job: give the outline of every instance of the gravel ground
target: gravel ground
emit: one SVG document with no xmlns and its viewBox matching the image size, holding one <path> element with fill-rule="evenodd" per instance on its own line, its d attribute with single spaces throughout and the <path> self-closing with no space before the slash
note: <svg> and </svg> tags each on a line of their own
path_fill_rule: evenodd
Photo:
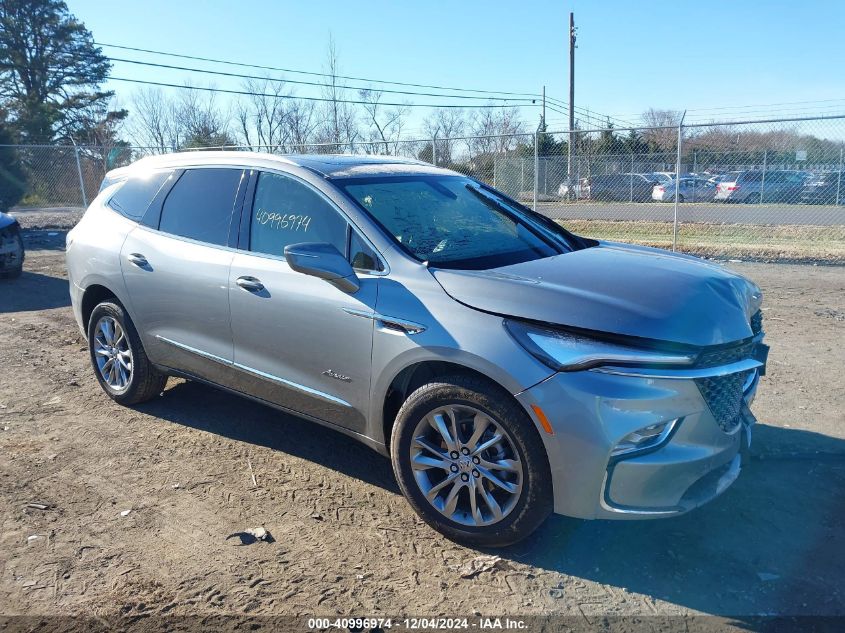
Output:
<svg viewBox="0 0 845 633">
<path fill-rule="evenodd" d="M 69 306 L 62 250 L 64 231 L 26 230 L 28 253 L 23 277 L 0 286 L 0 615 L 217 615 L 221 614 L 378 615 L 567 614 L 590 622 L 601 616 L 671 614 L 845 614 L 845 371 L 845 268 L 731 263 L 764 288 L 767 338 L 772 347 L 769 375 L 763 379 L 755 409 L 761 422 L 754 437 L 753 457 L 735 485 L 716 501 L 684 517 L 651 522 L 585 522 L 553 516 L 529 541 L 505 550 L 481 552 L 449 543 L 418 520 L 400 496 L 387 460 L 332 431 L 201 385 L 172 379 L 162 397 L 131 410 L 114 404 L 99 390 Z M 231 534 L 262 525 L 276 540 L 244 546 Z M 491 553 L 502 559 L 477 574 L 469 571 Z"/>
</svg>

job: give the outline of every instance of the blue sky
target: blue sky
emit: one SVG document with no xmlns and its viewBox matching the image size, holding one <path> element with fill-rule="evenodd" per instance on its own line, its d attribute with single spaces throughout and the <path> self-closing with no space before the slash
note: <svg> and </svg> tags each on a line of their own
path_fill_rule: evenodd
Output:
<svg viewBox="0 0 845 633">
<path fill-rule="evenodd" d="M 323 70 L 329 33 L 334 37 L 343 74 L 389 80 L 516 92 L 539 93 L 545 83 L 549 95 L 566 101 L 568 74 L 568 12 L 574 9 L 579 30 L 576 77 L 576 106 L 636 123 L 647 107 L 689 109 L 688 119 L 758 118 L 767 112 L 778 115 L 837 114 L 845 112 L 845 74 L 842 70 L 845 2 L 830 0 L 739 2 L 534 0 L 480 0 L 409 2 L 378 0 L 301 2 L 270 0 L 240 2 L 185 0 L 67 0 L 71 11 L 84 22 L 98 41 L 303 70 Z M 182 84 L 188 74 L 116 63 L 112 74 Z M 105 49 L 109 55 L 215 68 L 210 65 Z M 113 82 L 124 106 L 135 86 Z M 214 78 L 215 86 L 241 89 L 237 79 Z M 562 128 L 563 115 L 548 112 L 551 127 Z M 523 107 L 523 118 L 536 123 L 538 111 Z M 415 131 L 426 111 L 416 110 L 410 126 Z M 300 87 L 299 95 L 316 94 L 316 89 Z M 192 80 L 201 86 L 213 80 L 200 77 Z"/>
</svg>

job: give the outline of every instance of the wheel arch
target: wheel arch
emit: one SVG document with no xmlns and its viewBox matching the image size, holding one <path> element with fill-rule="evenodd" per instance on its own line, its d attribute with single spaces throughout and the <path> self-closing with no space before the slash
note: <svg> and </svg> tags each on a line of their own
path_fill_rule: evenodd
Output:
<svg viewBox="0 0 845 633">
<path fill-rule="evenodd" d="M 86 287 L 82 294 L 80 310 L 83 328 L 87 335 L 90 317 L 93 311 L 96 306 L 106 300 L 111 299 L 115 300 L 124 310 L 127 310 L 125 303 L 121 300 L 115 292 L 105 285 L 98 283 L 92 283 Z"/>
<path fill-rule="evenodd" d="M 513 392 L 500 382 L 481 371 L 466 364 L 449 360 L 435 359 L 427 359 L 414 362 L 406 366 L 395 374 L 380 399 L 381 407 L 377 410 L 381 415 L 380 426 L 376 426 L 376 431 L 381 431 L 384 447 L 389 451 L 394 421 L 399 409 L 410 394 L 419 387 L 438 378 L 457 374 L 478 377 L 498 387 L 507 397 L 512 398 L 516 404 L 523 408 L 521 403 L 513 396 Z"/>
</svg>

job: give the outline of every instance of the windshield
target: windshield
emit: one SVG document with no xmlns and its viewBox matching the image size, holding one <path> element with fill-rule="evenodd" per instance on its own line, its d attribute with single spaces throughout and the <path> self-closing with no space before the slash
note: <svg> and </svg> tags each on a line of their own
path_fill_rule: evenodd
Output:
<svg viewBox="0 0 845 633">
<path fill-rule="evenodd" d="M 570 250 L 564 237 L 540 219 L 471 179 L 458 176 L 404 176 L 348 179 L 335 181 L 338 186 L 382 226 L 402 248 L 417 259 L 439 267 L 470 269 L 489 269 L 552 256 Z"/>
</svg>

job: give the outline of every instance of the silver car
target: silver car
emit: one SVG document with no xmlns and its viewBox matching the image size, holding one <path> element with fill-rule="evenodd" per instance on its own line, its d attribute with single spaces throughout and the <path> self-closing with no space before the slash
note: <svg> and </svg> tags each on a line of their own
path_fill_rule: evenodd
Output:
<svg viewBox="0 0 845 633">
<path fill-rule="evenodd" d="M 107 396 L 127 406 L 158 397 L 169 375 L 201 381 L 293 413 L 357 439 L 390 458 L 400 487 L 413 509 L 434 528 L 458 542 L 498 547 L 528 536 L 552 511 L 580 518 L 632 519 L 677 516 L 721 494 L 737 478 L 754 419 L 749 409 L 765 364 L 759 288 L 741 276 L 693 257 L 579 237 L 484 184 L 457 173 L 418 162 L 387 157 L 317 156 L 282 157 L 242 152 L 206 152 L 150 157 L 109 174 L 101 191 L 67 239 L 67 263 L 74 314 L 88 342 L 94 372 Z"/>
<path fill-rule="evenodd" d="M 678 202 L 690 202 L 713 201 L 716 191 L 716 186 L 705 179 L 690 176 L 686 178 L 682 176 L 677 184 Z M 656 201 L 665 202 L 675 202 L 676 184 L 675 179 L 671 179 L 667 182 L 659 184 L 654 187 L 652 193 L 652 199 Z"/>
</svg>

